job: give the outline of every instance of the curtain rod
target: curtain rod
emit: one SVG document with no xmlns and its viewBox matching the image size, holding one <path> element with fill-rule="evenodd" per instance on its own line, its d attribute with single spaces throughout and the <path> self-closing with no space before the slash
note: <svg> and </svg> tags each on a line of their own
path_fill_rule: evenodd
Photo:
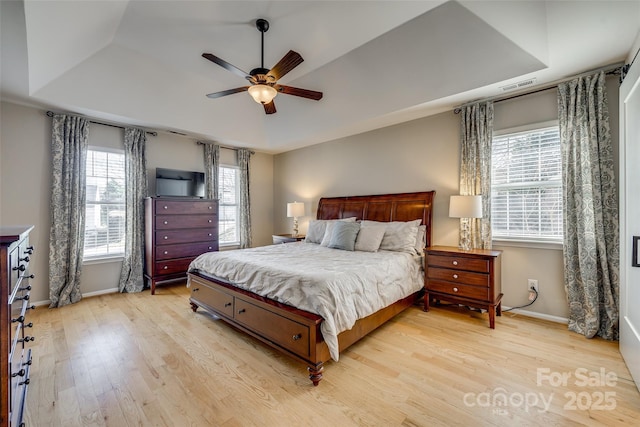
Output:
<svg viewBox="0 0 640 427">
<path fill-rule="evenodd" d="M 454 109 L 454 114 L 459 114 L 462 110 L 463 107 L 480 102 L 487 102 L 491 101 L 496 102 L 500 102 L 516 98 L 541 92 L 556 88 L 560 84 L 578 78 L 594 74 L 603 71 L 607 74 L 615 74 L 619 72 L 624 65 L 624 61 L 620 63 L 616 63 L 570 77 L 554 81 L 537 89 L 517 94 L 501 96 L 496 96 L 474 101 L 468 102 L 459 106 Z"/>
<path fill-rule="evenodd" d="M 92 119 L 89 119 L 89 122 L 95 124 L 112 127 L 123 129 L 125 129 L 125 126 L 107 123 L 101 122 L 96 121 Z M 156 135 L 157 137 L 158 133 L 154 131 L 151 131 L 145 130 L 145 133 L 149 134 L 155 137 Z M 55 113 L 51 111 L 47 111 L 46 114 L 48 117 L 52 117 L 56 114 Z"/>
<path fill-rule="evenodd" d="M 242 148 L 240 147 L 234 147 L 226 146 L 214 143 L 215 142 L 200 141 L 196 141 L 196 144 L 199 145 L 212 144 L 217 145 L 221 148 L 236 151 L 237 151 Z M 250 149 L 250 154 L 255 154 L 255 151 L 251 151 Z"/>
</svg>

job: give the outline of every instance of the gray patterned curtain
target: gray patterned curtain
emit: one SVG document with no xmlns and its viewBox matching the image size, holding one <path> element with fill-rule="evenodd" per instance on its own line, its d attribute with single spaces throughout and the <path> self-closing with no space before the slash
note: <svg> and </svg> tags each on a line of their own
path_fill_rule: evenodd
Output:
<svg viewBox="0 0 640 427">
<path fill-rule="evenodd" d="M 238 165 L 240 170 L 239 182 L 240 200 L 239 206 L 240 212 L 240 248 L 247 248 L 251 247 L 252 240 L 251 235 L 251 225 L 249 179 L 249 168 L 251 151 L 247 149 L 238 149 L 237 154 Z"/>
<path fill-rule="evenodd" d="M 218 199 L 219 197 L 218 193 L 219 189 L 218 187 L 219 167 L 219 156 L 220 148 L 217 144 L 203 143 L 205 174 L 205 194 L 207 199 Z"/>
<path fill-rule="evenodd" d="M 59 307 L 81 300 L 80 283 L 84 247 L 86 186 L 86 164 L 89 130 L 89 120 L 80 117 L 64 115 L 54 115 L 52 122 L 52 157 L 51 220 L 49 254 L 49 280 L 50 308 Z"/>
<path fill-rule="evenodd" d="M 617 193 L 605 82 L 605 73 L 580 78 L 558 85 L 558 101 L 562 155 L 564 220 L 564 267 L 565 285 L 569 306 L 569 329 L 590 338 L 596 335 L 613 340 L 618 339 L 619 253 L 618 208 Z"/>
<path fill-rule="evenodd" d="M 483 218 L 472 219 L 460 218 L 460 240 L 469 239 L 471 243 L 471 248 L 479 248 L 490 249 L 492 245 L 491 216 L 491 144 L 493 133 L 493 124 L 494 110 L 493 101 L 469 105 L 461 108 L 461 122 L 460 195 L 482 195 Z"/>
<path fill-rule="evenodd" d="M 125 253 L 119 283 L 119 292 L 141 292 L 144 287 L 143 267 L 144 263 L 144 199 L 147 195 L 147 182 L 145 149 L 146 143 L 146 134 L 143 130 L 131 128 L 125 128 L 124 135 L 125 159 L 125 180 L 126 184 L 125 199 L 126 206 L 125 235 Z"/>
</svg>

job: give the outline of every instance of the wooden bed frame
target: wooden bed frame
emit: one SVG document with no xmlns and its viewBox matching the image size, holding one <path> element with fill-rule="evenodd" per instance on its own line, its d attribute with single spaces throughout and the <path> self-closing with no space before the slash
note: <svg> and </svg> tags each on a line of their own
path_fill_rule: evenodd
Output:
<svg viewBox="0 0 640 427">
<path fill-rule="evenodd" d="M 301 310 L 235 287 L 229 284 L 205 275 L 201 272 L 189 272 L 191 287 L 190 304 L 194 312 L 201 307 L 223 320 L 285 354 L 308 365 L 309 377 L 315 387 L 323 377 L 323 364 L 330 359 L 329 349 L 323 339 L 320 328 L 323 318 L 316 314 Z M 424 192 L 346 197 L 320 198 L 316 219 L 335 219 L 355 217 L 359 220 L 390 221 L 406 221 L 421 219 L 426 228 L 426 246 L 431 245 L 432 206 L 435 191 Z M 396 315 L 415 303 L 417 292 L 357 322 L 351 329 L 338 334 L 339 351 L 342 351 Z"/>
</svg>

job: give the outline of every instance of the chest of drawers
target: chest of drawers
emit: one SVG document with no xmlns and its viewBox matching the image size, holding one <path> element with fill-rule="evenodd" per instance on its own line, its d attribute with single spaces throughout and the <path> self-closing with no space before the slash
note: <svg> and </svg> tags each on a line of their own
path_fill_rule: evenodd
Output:
<svg viewBox="0 0 640 427">
<path fill-rule="evenodd" d="M 430 299 L 443 300 L 488 311 L 490 328 L 495 328 L 495 315 L 501 315 L 501 300 L 503 295 L 501 291 L 501 251 L 495 250 L 473 249 L 467 252 L 454 247 L 440 246 L 433 246 L 425 249 L 425 292 L 424 303 L 425 311 L 429 311 Z"/>
<path fill-rule="evenodd" d="M 34 249 L 29 242 L 29 234 L 33 227 L 28 225 L 18 227 L 0 227 L 0 326 L 2 330 L 0 345 L 0 367 L 2 371 L 0 389 L 1 402 L 0 407 L 0 426 L 23 426 L 23 418 L 30 373 L 31 360 L 31 351 L 28 347 L 28 342 L 35 340 L 28 332 L 33 325 L 28 319 L 28 314 L 34 307 L 29 301 L 34 276 L 29 272 L 29 264 L 33 255 Z"/>
<path fill-rule="evenodd" d="M 186 278 L 186 272 L 191 261 L 199 255 L 206 252 L 219 250 L 218 235 L 218 200 L 198 199 L 156 198 L 146 198 L 145 203 L 145 276 L 151 289 L 151 293 L 155 294 L 156 284 Z"/>
</svg>

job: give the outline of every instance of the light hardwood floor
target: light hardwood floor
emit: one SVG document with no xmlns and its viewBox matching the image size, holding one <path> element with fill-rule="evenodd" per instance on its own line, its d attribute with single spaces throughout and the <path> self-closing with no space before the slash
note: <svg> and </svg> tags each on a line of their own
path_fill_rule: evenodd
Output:
<svg viewBox="0 0 640 427">
<path fill-rule="evenodd" d="M 115 294 L 83 299 L 80 303 L 58 309 L 39 307 L 30 316 L 36 341 L 30 345 L 34 353 L 26 416 L 27 426 L 333 426 L 504 426 L 637 425 L 640 418 L 640 396 L 618 351 L 618 343 L 596 339 L 590 340 L 566 330 L 567 326 L 505 313 L 497 318 L 495 331 L 488 328 L 487 315 L 456 308 L 434 308 L 426 314 L 419 306 L 412 307 L 344 352 L 338 362 L 327 362 L 319 387 L 313 387 L 307 376 L 305 366 L 279 354 L 201 311 L 193 313 L 188 303 L 188 289 L 182 285 L 159 287 L 153 297 L 148 290 L 139 294 Z"/>
</svg>

